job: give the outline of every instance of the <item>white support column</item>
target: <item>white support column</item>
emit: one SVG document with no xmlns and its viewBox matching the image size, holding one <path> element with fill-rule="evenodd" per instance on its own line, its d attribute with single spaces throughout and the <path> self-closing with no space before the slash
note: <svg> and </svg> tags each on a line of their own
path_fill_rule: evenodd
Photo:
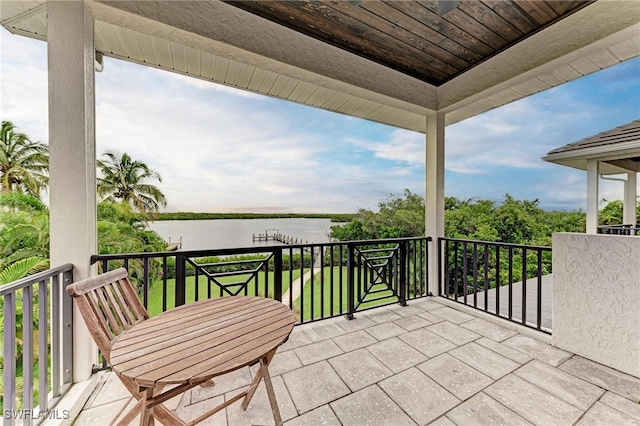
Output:
<svg viewBox="0 0 640 426">
<path fill-rule="evenodd" d="M 627 172 L 627 179 L 624 185 L 623 218 L 623 224 L 629 224 L 636 225 L 637 222 L 636 211 L 637 183 L 637 172 Z"/>
<path fill-rule="evenodd" d="M 50 157 L 50 237 L 51 265 L 55 266 L 69 262 L 74 264 L 74 280 L 83 279 L 95 274 L 95 268 L 90 266 L 90 256 L 97 252 L 95 135 L 94 34 L 94 20 L 83 1 L 55 1 L 47 0 L 48 26 L 49 137 Z M 74 335 L 74 382 L 86 380 L 91 374 L 91 368 L 97 358 L 97 349 L 76 307 L 74 307 L 73 331 Z"/>
<path fill-rule="evenodd" d="M 587 160 L 587 204 L 586 227 L 586 234 L 597 234 L 598 218 L 599 183 L 599 162 L 596 160 Z"/>
<path fill-rule="evenodd" d="M 426 134 L 426 182 L 425 205 L 425 234 L 433 239 L 430 247 L 428 263 L 429 271 L 429 291 L 438 296 L 439 277 L 438 262 L 439 249 L 438 244 L 438 238 L 444 237 L 444 180 L 445 118 L 444 113 L 440 112 L 426 117 Z"/>
</svg>

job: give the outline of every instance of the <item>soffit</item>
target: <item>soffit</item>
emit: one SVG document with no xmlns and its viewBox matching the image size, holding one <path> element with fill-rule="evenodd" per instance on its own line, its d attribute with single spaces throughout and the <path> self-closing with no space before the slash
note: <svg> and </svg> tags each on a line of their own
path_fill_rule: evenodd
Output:
<svg viewBox="0 0 640 426">
<path fill-rule="evenodd" d="M 438 86 L 454 78 L 499 52 L 588 5 L 594 0 L 569 1 L 521 0 L 517 1 L 467 0 L 460 2 L 449 12 L 439 17 L 437 0 L 423 1 L 327 1 L 323 0 L 287 1 L 244 1 L 224 0 L 229 4 L 316 39 L 322 40 L 332 45 L 433 85 Z"/>
<path fill-rule="evenodd" d="M 96 18 L 95 29 L 96 49 L 105 55 L 227 85 L 233 87 L 419 132 L 425 132 L 425 115 L 437 110 L 446 111 L 446 124 L 453 123 L 631 58 L 640 54 L 640 25 L 632 7 L 633 2 L 616 2 L 622 9 L 609 14 L 602 1 L 591 3 L 570 16 L 523 40 L 531 45 L 546 45 L 545 37 L 557 38 L 559 34 L 567 34 L 570 53 L 556 47 L 554 51 L 537 53 L 541 57 L 549 56 L 551 60 L 538 64 L 540 58 L 525 66 L 505 66 L 503 62 L 522 50 L 514 46 L 487 57 L 467 71 L 438 87 L 306 35 L 291 36 L 295 31 L 221 2 L 166 2 L 160 11 L 155 2 L 101 2 L 87 2 Z M 46 1 L 1 1 L 0 20 L 9 31 L 35 38 L 46 39 Z M 583 26 L 593 16 L 602 16 L 602 27 L 607 28 L 594 42 L 571 39 L 573 25 Z M 473 6 L 468 5 L 456 13 L 460 15 Z M 272 45 L 283 45 L 285 41 L 290 43 L 279 50 Z M 430 11 L 430 3 L 425 2 L 420 5 Z M 383 2 L 374 2 L 376 7 L 388 6 Z M 488 7 L 489 2 L 477 2 L 483 5 L 474 7 Z M 583 3 L 570 2 L 577 9 Z M 186 16 L 178 16 L 183 9 Z M 499 5 L 491 3 L 493 10 Z"/>
</svg>

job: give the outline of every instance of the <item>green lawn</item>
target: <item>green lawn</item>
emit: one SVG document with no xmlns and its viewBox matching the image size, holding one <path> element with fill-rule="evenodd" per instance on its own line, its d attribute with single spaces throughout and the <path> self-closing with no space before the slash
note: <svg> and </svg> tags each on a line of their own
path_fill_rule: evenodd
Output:
<svg viewBox="0 0 640 426">
<path fill-rule="evenodd" d="M 322 286 L 321 284 L 321 273 L 319 272 L 305 283 L 304 291 L 301 297 L 295 301 L 293 306 L 297 321 L 301 319 L 305 321 L 313 320 L 337 315 L 341 312 L 346 313 L 348 308 L 347 295 L 347 267 L 325 267 Z M 363 302 L 357 309 L 363 309 L 392 302 L 396 300 L 392 295 L 391 290 L 386 290 L 386 286 L 382 285 L 375 285 L 372 290 L 385 290 L 375 296 L 377 297 L 388 296 L 386 299 L 372 302 Z M 342 274 L 342 289 L 340 286 L 340 277 Z M 372 299 L 369 295 L 365 300 Z M 313 303 L 311 301 L 313 292 Z M 359 291 L 356 287 L 355 292 Z M 364 277 L 362 280 L 364 286 Z M 313 286 L 311 282 L 313 279 Z"/>
<path fill-rule="evenodd" d="M 265 290 L 265 274 L 259 272 L 257 282 L 253 278 L 247 286 L 246 295 L 251 295 L 266 296 L 273 297 L 273 290 L 275 281 L 273 272 L 268 272 L 268 295 Z M 151 316 L 157 315 L 163 311 L 162 306 L 163 295 L 162 280 L 158 280 L 150 286 L 148 298 L 148 311 Z M 190 303 L 196 301 L 196 293 L 195 276 L 188 276 L 186 279 L 186 303 Z M 209 298 L 208 291 L 208 281 L 206 276 L 199 276 L 198 285 L 198 300 L 204 300 Z M 167 300 L 167 310 L 175 307 L 174 299 L 175 289 L 175 279 L 168 279 L 166 292 Z M 220 278 L 219 281 L 224 284 L 228 284 L 248 279 L 250 274 L 237 276 Z M 211 298 L 216 298 L 225 295 L 215 283 L 211 283 Z M 289 277 L 289 271 L 283 271 L 282 275 L 283 277 L 282 289 L 283 293 L 288 290 L 290 278 Z M 300 276 L 300 270 L 294 270 L 292 279 L 295 280 Z M 234 286 L 228 289 L 232 292 L 237 291 L 240 287 Z M 245 295 L 244 289 L 238 295 Z"/>
</svg>

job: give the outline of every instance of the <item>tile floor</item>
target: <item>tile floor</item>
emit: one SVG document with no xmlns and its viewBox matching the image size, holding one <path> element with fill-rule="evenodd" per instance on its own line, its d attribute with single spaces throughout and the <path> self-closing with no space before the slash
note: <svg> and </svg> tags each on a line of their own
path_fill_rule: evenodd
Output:
<svg viewBox="0 0 640 426">
<path fill-rule="evenodd" d="M 546 425 L 640 425 L 640 380 L 607 367 L 553 347 L 527 335 L 519 334 L 510 323 L 499 325 L 445 305 L 436 297 L 411 302 L 408 307 L 389 306 L 357 314 L 355 321 L 337 318 L 296 327 L 288 342 L 279 349 L 270 369 L 282 417 L 286 425 Z M 213 387 L 198 387 L 166 404 L 186 420 L 194 418 L 248 385 L 256 369 L 247 368 L 216 379 Z M 113 373 L 107 373 L 74 424 L 78 426 L 95 426 L 112 424 L 133 402 Z M 219 425 L 274 424 L 263 384 L 245 412 L 237 402 L 208 419 L 201 424 Z"/>
</svg>

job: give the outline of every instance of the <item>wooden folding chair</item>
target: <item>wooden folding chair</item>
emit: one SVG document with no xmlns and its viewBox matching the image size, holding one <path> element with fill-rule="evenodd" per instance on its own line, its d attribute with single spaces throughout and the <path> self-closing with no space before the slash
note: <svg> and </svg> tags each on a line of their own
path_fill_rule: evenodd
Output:
<svg viewBox="0 0 640 426">
<path fill-rule="evenodd" d="M 148 313 L 140 301 L 125 269 L 121 268 L 116 270 L 71 284 L 67 288 L 67 292 L 75 301 L 92 336 L 106 360 L 111 363 L 111 349 L 118 336 L 135 325 L 150 318 Z M 143 390 L 136 382 L 121 375 L 117 375 L 127 389 L 138 401 L 136 405 L 118 424 L 127 425 L 141 412 L 141 424 L 153 424 L 154 416 L 164 425 L 183 425 L 196 423 L 242 397 L 245 397 L 241 408 L 246 409 L 260 381 L 265 379 L 276 424 L 282 424 L 268 372 L 268 366 L 275 353 L 275 349 L 259 359 L 260 368 L 249 389 L 221 406 L 215 408 L 206 415 L 187 424 L 160 403 L 184 392 L 195 386 L 211 383 L 210 379 L 171 389 L 160 395 L 161 387 Z M 160 401 L 153 404 L 153 416 L 149 419 L 150 412 L 146 404 L 158 394 Z"/>
</svg>

